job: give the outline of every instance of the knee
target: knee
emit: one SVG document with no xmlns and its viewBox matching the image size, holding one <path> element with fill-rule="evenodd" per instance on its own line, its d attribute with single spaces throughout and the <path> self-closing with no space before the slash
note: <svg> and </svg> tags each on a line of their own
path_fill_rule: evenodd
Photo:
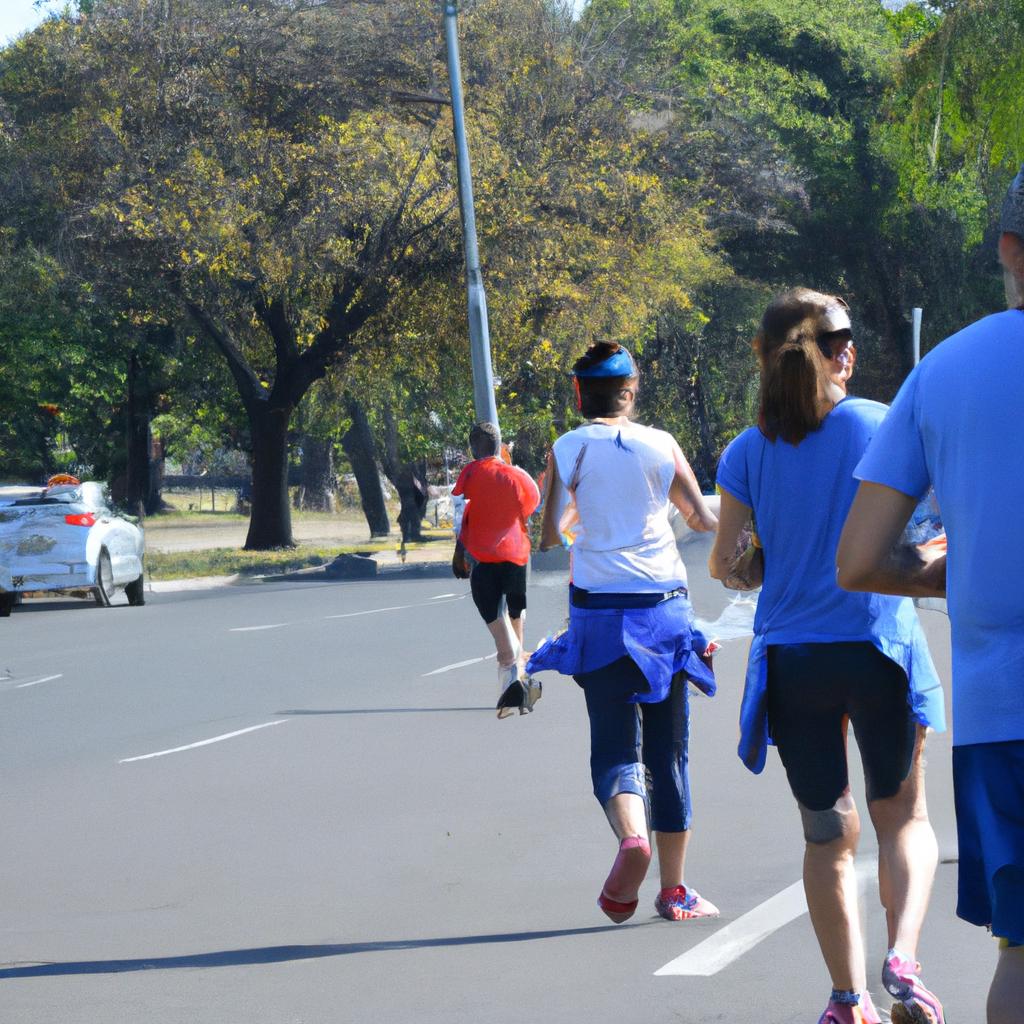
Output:
<svg viewBox="0 0 1024 1024">
<path fill-rule="evenodd" d="M 869 812 L 873 825 L 880 836 L 897 832 L 909 825 L 929 825 L 929 819 L 924 791 L 914 779 L 906 779 L 894 795 L 872 799 L 868 804 Z"/>
<path fill-rule="evenodd" d="M 593 794 L 603 807 L 614 797 L 624 794 L 632 794 L 640 797 L 646 802 L 648 798 L 645 772 L 642 764 L 634 763 L 604 766 L 592 764 Z"/>
<path fill-rule="evenodd" d="M 800 809 L 805 839 L 808 844 L 816 846 L 824 846 L 835 842 L 850 849 L 855 848 L 859 835 L 859 818 L 851 796 L 847 790 L 831 808 L 819 810 L 811 809 L 800 803 Z"/>
</svg>

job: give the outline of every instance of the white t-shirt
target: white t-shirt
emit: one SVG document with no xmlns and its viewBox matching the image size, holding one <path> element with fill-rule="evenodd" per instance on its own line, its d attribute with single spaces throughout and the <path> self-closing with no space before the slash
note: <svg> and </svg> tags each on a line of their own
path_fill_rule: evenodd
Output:
<svg viewBox="0 0 1024 1024">
<path fill-rule="evenodd" d="M 574 585 L 593 592 L 630 593 L 664 592 L 686 585 L 686 575 L 670 522 L 669 490 L 675 475 L 678 446 L 669 433 L 633 423 L 620 426 L 592 423 L 565 434 L 555 442 L 553 451 L 561 483 L 574 495 L 580 520 L 572 549 L 572 577 Z"/>
</svg>

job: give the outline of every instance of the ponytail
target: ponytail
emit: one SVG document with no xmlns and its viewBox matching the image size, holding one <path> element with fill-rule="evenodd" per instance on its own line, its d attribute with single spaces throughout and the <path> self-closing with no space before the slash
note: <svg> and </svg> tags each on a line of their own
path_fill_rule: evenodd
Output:
<svg viewBox="0 0 1024 1024">
<path fill-rule="evenodd" d="M 823 314 L 840 300 L 806 289 L 795 289 L 780 296 L 769 305 L 754 343 L 760 357 L 762 367 L 760 397 L 759 427 L 769 440 L 774 441 L 778 438 L 795 445 L 821 426 L 823 418 L 820 411 L 819 396 L 827 371 L 818 341 L 824 327 Z"/>
</svg>

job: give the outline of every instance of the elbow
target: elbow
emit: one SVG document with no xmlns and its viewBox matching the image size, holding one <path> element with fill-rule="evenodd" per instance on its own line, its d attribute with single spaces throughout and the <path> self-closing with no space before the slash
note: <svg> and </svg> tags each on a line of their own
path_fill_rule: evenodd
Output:
<svg viewBox="0 0 1024 1024">
<path fill-rule="evenodd" d="M 870 580 L 871 575 L 866 566 L 853 564 L 841 558 L 836 561 L 836 582 L 841 589 L 853 592 L 871 591 Z"/>
</svg>

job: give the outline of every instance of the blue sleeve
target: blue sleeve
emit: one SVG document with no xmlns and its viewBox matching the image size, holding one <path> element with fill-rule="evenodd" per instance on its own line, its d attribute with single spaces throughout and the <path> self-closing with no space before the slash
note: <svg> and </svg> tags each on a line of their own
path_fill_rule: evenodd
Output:
<svg viewBox="0 0 1024 1024">
<path fill-rule="evenodd" d="M 716 480 L 717 485 L 745 505 L 752 507 L 753 503 L 751 498 L 746 455 L 750 430 L 739 435 L 727 446 L 719 461 Z"/>
<path fill-rule="evenodd" d="M 918 416 L 918 391 L 921 369 L 915 369 L 904 383 L 884 420 L 875 433 L 866 451 L 854 471 L 854 476 L 860 480 L 884 485 L 919 500 L 929 488 L 930 482 Z"/>
</svg>

